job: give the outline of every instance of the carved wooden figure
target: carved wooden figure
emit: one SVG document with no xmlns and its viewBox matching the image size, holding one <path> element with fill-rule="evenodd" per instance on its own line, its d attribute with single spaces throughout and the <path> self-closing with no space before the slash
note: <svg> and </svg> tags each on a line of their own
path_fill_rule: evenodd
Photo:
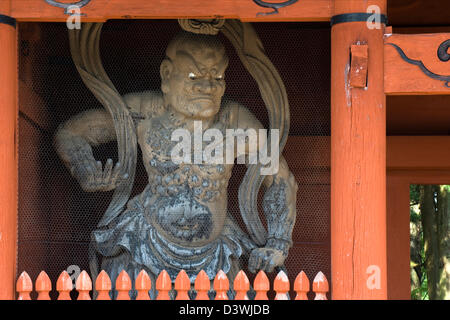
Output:
<svg viewBox="0 0 450 320">
<path fill-rule="evenodd" d="M 280 154 L 286 142 L 289 129 L 289 107 L 283 83 L 276 70 L 264 53 L 259 39 L 250 24 L 231 20 L 226 22 L 219 20 L 179 20 L 183 30 L 169 44 L 160 67 L 161 91 L 134 92 L 121 96 L 105 73 L 100 60 L 98 45 L 102 24 L 84 24 L 81 30 L 70 30 L 70 40 L 73 59 L 84 82 L 105 108 L 82 112 L 61 125 L 55 137 L 56 150 L 72 174 L 86 192 L 115 190 L 112 202 L 92 235 L 94 252 L 92 276 L 99 270 L 105 270 L 114 280 L 123 269 L 134 279 L 143 268 L 153 280 L 162 270 L 166 270 L 173 283 L 180 270 L 185 270 L 192 284 L 199 270 L 205 270 L 211 280 L 222 269 L 232 280 L 241 268 L 240 259 L 248 254 L 249 271 L 263 270 L 270 272 L 283 265 L 292 244 L 291 235 L 295 221 L 297 184 L 284 159 Z M 245 106 L 225 98 L 225 72 L 229 63 L 224 47 L 215 35 L 221 30 L 232 42 L 241 60 L 258 84 L 269 113 L 270 129 L 276 129 L 279 135 L 274 138 L 260 130 L 264 127 Z M 250 234 L 243 232 L 227 211 L 227 187 L 235 160 L 239 155 L 250 155 L 252 150 L 260 151 L 270 145 L 279 165 L 272 175 L 262 175 L 266 163 L 248 163 L 248 170 L 239 191 L 240 210 Z M 225 152 L 213 163 L 205 161 L 205 156 L 197 158 L 199 148 L 205 151 L 215 143 L 226 147 L 231 142 L 226 133 L 229 129 L 243 129 L 244 147 L 240 154 L 238 148 L 232 148 L 231 163 L 225 160 L 231 155 Z M 128 201 L 134 180 L 138 144 L 141 149 L 149 184 L 142 193 Z M 115 164 L 109 159 L 105 165 L 93 158 L 92 147 L 114 140 L 118 143 L 119 161 Z M 195 137 L 190 152 L 180 163 L 173 159 L 173 151 L 179 142 L 172 137 L 177 129 Z M 266 188 L 263 205 L 268 227 L 265 229 L 259 218 L 256 201 L 261 184 Z M 254 129 L 260 142 L 267 138 L 266 145 L 254 141 L 244 135 Z M 207 130 L 225 138 L 220 141 L 205 138 Z M 204 138 L 196 142 L 196 134 Z M 213 155 L 221 150 L 214 148 Z"/>
</svg>

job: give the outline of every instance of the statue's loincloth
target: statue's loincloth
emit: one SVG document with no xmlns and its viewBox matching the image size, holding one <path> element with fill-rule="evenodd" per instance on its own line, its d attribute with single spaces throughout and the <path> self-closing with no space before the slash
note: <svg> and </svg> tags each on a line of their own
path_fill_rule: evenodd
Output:
<svg viewBox="0 0 450 320">
<path fill-rule="evenodd" d="M 151 196 L 151 190 L 148 186 L 142 193 L 129 201 L 127 208 L 108 229 L 93 231 L 92 244 L 100 255 L 108 259 L 120 256 L 122 262 L 118 265 L 132 265 L 136 268 L 147 269 L 157 276 L 163 269 L 168 272 L 173 281 L 181 269 L 185 270 L 192 282 L 200 270 L 204 270 L 212 280 L 220 269 L 228 273 L 232 267 L 232 263 L 241 257 L 247 252 L 256 247 L 246 234 L 240 229 L 228 213 L 222 233 L 217 239 L 203 246 L 197 247 L 180 246 L 169 241 L 160 235 L 155 227 L 150 224 L 145 217 L 145 200 Z M 124 254 L 132 261 L 124 262 Z M 122 270 L 110 270 L 114 275 Z"/>
</svg>

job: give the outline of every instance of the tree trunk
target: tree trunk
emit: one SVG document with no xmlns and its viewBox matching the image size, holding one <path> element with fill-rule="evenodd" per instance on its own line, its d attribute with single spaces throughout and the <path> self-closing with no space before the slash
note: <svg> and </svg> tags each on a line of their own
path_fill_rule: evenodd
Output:
<svg viewBox="0 0 450 320">
<path fill-rule="evenodd" d="M 449 223 L 450 197 L 445 186 L 425 185 L 421 190 L 421 201 L 420 206 L 423 231 L 425 258 L 425 266 L 427 274 L 428 284 L 428 291 L 430 300 L 450 299 L 450 263 L 449 259 L 450 255 L 449 248 Z"/>
<path fill-rule="evenodd" d="M 440 197 L 438 200 L 439 205 L 438 223 L 439 248 L 440 250 L 439 254 L 440 262 L 439 267 L 440 271 L 440 275 L 437 286 L 437 293 L 438 299 L 446 300 L 450 300 L 450 211 L 450 195 L 448 186 L 440 186 Z"/>
</svg>

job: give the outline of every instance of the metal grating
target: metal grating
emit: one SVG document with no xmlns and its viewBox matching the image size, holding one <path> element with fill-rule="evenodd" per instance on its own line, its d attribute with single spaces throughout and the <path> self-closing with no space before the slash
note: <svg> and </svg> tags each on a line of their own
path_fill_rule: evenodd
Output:
<svg viewBox="0 0 450 320">
<path fill-rule="evenodd" d="M 66 25 L 61 23 L 21 23 L 19 27 L 20 41 L 19 75 L 20 79 L 19 160 L 19 211 L 18 272 L 26 270 L 34 280 L 40 271 L 45 270 L 55 281 L 61 271 L 72 265 L 88 270 L 88 245 L 91 232 L 108 206 L 113 192 L 84 193 L 57 156 L 51 142 L 57 126 L 81 111 L 102 106 L 82 83 L 70 56 Z M 271 60 L 278 69 L 286 86 L 291 108 L 290 136 L 330 136 L 330 27 L 322 24 L 280 23 L 258 23 L 255 27 Z M 180 29 L 176 21 L 166 20 L 119 20 L 107 22 L 102 32 L 101 48 L 103 63 L 108 74 L 121 94 L 160 88 L 159 69 L 167 43 Z M 294 245 L 286 262 L 288 272 L 293 275 L 304 269 L 311 281 L 319 270 L 330 279 L 330 201 L 329 170 L 309 170 L 313 163 L 299 163 L 296 154 L 319 153 L 330 146 L 324 143 L 312 150 L 306 145 L 287 144 L 287 160 L 299 183 L 296 226 L 294 232 Z M 267 128 L 267 114 L 255 82 L 242 66 L 231 45 L 223 38 L 231 62 L 226 76 L 227 82 L 226 96 L 247 106 Z M 243 226 L 237 203 L 237 190 L 246 167 L 235 166 L 229 185 L 229 210 Z M 147 176 L 140 158 L 132 197 L 139 194 L 146 186 Z M 110 157 L 117 159 L 116 144 L 110 143 L 95 150 L 96 159 L 104 161 Z"/>
</svg>

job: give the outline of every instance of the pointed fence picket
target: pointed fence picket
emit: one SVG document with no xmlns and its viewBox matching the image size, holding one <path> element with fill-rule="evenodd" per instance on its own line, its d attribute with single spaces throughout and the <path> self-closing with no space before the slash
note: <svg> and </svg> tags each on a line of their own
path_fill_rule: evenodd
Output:
<svg viewBox="0 0 450 320">
<path fill-rule="evenodd" d="M 208 291 L 209 293 L 210 287 L 210 280 L 208 276 L 204 270 L 201 270 L 197 276 L 194 283 L 194 287 L 197 293 L 196 300 L 209 300 Z"/>
<path fill-rule="evenodd" d="M 96 300 L 109 300 L 111 299 L 109 293 L 111 289 L 112 284 L 110 278 L 107 273 L 103 270 L 102 270 L 97 277 L 95 284 L 95 287 L 98 293 Z"/>
<path fill-rule="evenodd" d="M 59 294 L 57 299 L 60 300 L 71 300 L 70 293 L 73 289 L 73 283 L 71 278 L 69 274 L 65 271 L 63 271 L 58 278 L 56 285 L 56 288 Z"/>
<path fill-rule="evenodd" d="M 254 290 L 256 291 L 256 295 L 254 300 L 268 300 L 267 292 L 270 290 L 270 282 L 267 276 L 263 270 L 259 271 L 254 280 Z"/>
<path fill-rule="evenodd" d="M 194 290 L 196 294 L 195 300 L 210 300 L 211 280 L 215 293 L 215 300 L 229 300 L 230 281 L 225 273 L 221 269 L 213 279 L 209 278 L 205 271 L 201 270 L 197 275 L 194 281 Z M 163 270 L 158 276 L 155 282 L 155 288 L 157 292 L 156 300 L 171 300 L 171 292 L 175 292 L 174 300 L 190 300 L 189 292 L 191 288 L 191 283 L 189 277 L 185 271 L 181 270 L 175 280 L 173 288 L 171 279 L 167 271 Z M 124 269 L 115 280 L 116 300 L 130 300 L 130 292 L 133 287 L 133 281 Z M 95 289 L 97 293 L 95 300 L 111 300 L 112 281 L 105 271 L 101 271 L 98 275 L 95 282 Z M 138 275 L 134 283 L 134 288 L 137 293 L 136 300 L 150 300 L 149 292 L 153 286 L 150 276 L 143 269 Z M 291 286 L 288 276 L 281 270 L 273 280 L 273 289 L 276 294 L 274 300 L 288 300 Z M 234 300 L 249 300 L 250 281 L 242 269 L 233 280 L 233 288 L 235 293 Z M 260 270 L 254 279 L 253 288 L 256 294 L 253 300 L 268 300 L 268 293 L 270 289 L 270 282 L 265 272 Z M 78 293 L 78 300 L 91 300 L 92 280 L 86 271 L 82 271 L 76 280 L 75 288 Z M 48 275 L 43 270 L 35 280 L 34 289 L 38 293 L 37 300 L 50 300 L 50 293 L 52 289 L 52 284 Z M 63 271 L 58 278 L 56 284 L 56 290 L 58 294 L 58 300 L 72 300 L 70 294 L 73 289 L 72 279 L 67 272 Z M 25 271 L 19 275 L 16 284 L 16 290 L 18 294 L 17 300 L 31 300 L 30 294 L 33 290 L 33 282 Z M 296 277 L 293 283 L 293 289 L 296 293 L 295 300 L 308 300 L 307 294 L 310 290 L 310 280 L 302 270 Z M 326 300 L 329 289 L 328 281 L 324 273 L 318 272 L 312 283 L 312 290 L 314 294 L 314 300 Z"/>
<path fill-rule="evenodd" d="M 150 300 L 149 291 L 151 288 L 151 281 L 150 277 L 145 270 L 142 270 L 138 275 L 135 282 L 135 288 L 138 293 L 137 292 L 136 300 Z"/>
<path fill-rule="evenodd" d="M 236 276 L 234 280 L 233 287 L 236 292 L 236 295 L 234 300 L 249 300 L 247 293 L 250 289 L 250 284 L 249 280 L 244 271 L 240 270 L 238 274 Z"/>
<path fill-rule="evenodd" d="M 310 285 L 309 280 L 304 271 L 301 271 L 297 276 L 294 282 L 294 290 L 297 294 L 295 298 L 295 300 L 308 300 L 307 293 L 308 293 L 310 289 Z"/>
<path fill-rule="evenodd" d="M 92 289 L 92 282 L 89 276 L 86 271 L 83 270 L 78 277 L 76 281 L 76 289 L 78 292 L 78 300 L 91 300 L 90 294 L 89 293 Z"/>
</svg>

